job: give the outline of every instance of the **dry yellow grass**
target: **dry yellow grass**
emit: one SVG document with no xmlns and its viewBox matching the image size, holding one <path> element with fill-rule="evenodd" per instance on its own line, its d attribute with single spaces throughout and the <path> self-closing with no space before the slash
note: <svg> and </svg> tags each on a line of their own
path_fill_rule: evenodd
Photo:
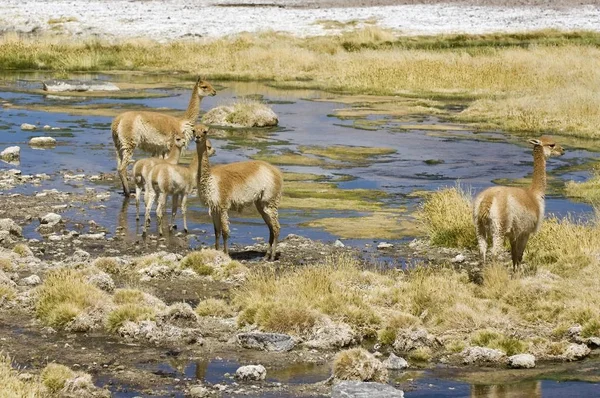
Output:
<svg viewBox="0 0 600 398">
<path fill-rule="evenodd" d="M 600 205 L 600 169 L 595 169 L 592 173 L 591 177 L 587 181 L 579 182 L 569 181 L 565 187 L 565 192 L 566 196 L 579 199 L 596 205 Z"/>
<path fill-rule="evenodd" d="M 307 336 L 322 316 L 349 324 L 357 333 L 366 336 L 376 335 L 382 344 L 393 344 L 398 330 L 424 327 L 438 335 L 449 337 L 447 349 L 453 351 L 467 342 L 499 348 L 508 354 L 532 350 L 543 355 L 558 355 L 565 329 L 577 323 L 583 325 L 587 336 L 600 334 L 600 317 L 595 309 L 600 299 L 600 280 L 594 276 L 600 272 L 600 231 L 597 222 L 577 223 L 568 219 L 548 219 L 541 230 L 530 242 L 526 255 L 527 272 L 523 275 L 511 275 L 508 264 L 490 263 L 483 269 L 483 284 L 472 283 L 466 272 L 457 271 L 452 267 L 417 267 L 405 273 L 393 273 L 364 270 L 358 260 L 345 256 L 328 259 L 320 263 L 278 273 L 262 271 L 249 276 L 247 283 L 233 293 L 233 304 L 240 309 L 239 323 L 255 324 L 263 330 L 284 332 Z M 414 354 L 414 360 L 427 360 L 436 353 L 425 350 Z M 558 325 L 564 332 L 553 331 Z"/>
<path fill-rule="evenodd" d="M 472 203 L 471 196 L 459 187 L 453 188 L 443 189 L 430 195 L 428 195 L 420 210 L 416 214 L 417 219 L 422 223 L 430 238 L 432 244 L 437 246 L 465 248 L 474 248 L 476 244 L 475 230 L 473 225 L 472 216 Z"/>
<path fill-rule="evenodd" d="M 60 37 L 24 38 L 6 33 L 0 39 L 0 66 L 4 69 L 50 69 L 66 71 L 97 70 L 187 71 L 193 74 L 200 70 L 210 79 L 268 80 L 287 86 L 372 94 L 429 96 L 473 98 L 479 99 L 457 117 L 513 130 L 540 131 L 552 130 L 567 135 L 597 137 L 599 95 L 593 88 L 600 86 L 600 52 L 597 35 L 582 33 L 569 35 L 551 31 L 532 33 L 527 37 L 497 35 L 488 37 L 468 36 L 461 37 L 397 38 L 389 32 L 377 27 L 368 27 L 339 35 L 301 38 L 282 33 L 243 34 L 222 38 L 161 44 L 145 40 L 132 40 L 116 43 L 93 40 L 66 39 Z M 528 44 L 526 48 L 518 47 L 520 43 Z"/>
<path fill-rule="evenodd" d="M 7 355 L 0 354 L 0 396 L 7 398 L 40 398 L 48 396 L 48 392 L 44 386 L 39 381 L 38 377 L 34 376 L 32 380 L 25 381 L 19 378 L 19 372 L 12 367 L 11 360 Z"/>
<path fill-rule="evenodd" d="M 35 305 L 36 315 L 42 322 L 50 326 L 57 327 L 63 327 L 80 313 L 88 308 L 101 305 L 109 299 L 107 294 L 96 287 L 87 282 L 81 272 L 71 269 L 64 268 L 53 271 L 49 273 L 43 284 L 38 287 L 36 294 L 36 301 Z"/>
</svg>

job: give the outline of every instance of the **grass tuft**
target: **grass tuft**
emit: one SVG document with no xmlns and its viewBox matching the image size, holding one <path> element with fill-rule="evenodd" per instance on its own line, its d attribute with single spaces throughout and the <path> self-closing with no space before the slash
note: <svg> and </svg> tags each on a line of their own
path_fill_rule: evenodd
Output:
<svg viewBox="0 0 600 398">
<path fill-rule="evenodd" d="M 370 381 L 386 383 L 388 378 L 387 371 L 381 362 L 370 353 L 362 348 L 355 348 L 339 352 L 335 357 L 333 364 L 333 375 L 336 379 L 343 380 L 349 380 Z"/>
<path fill-rule="evenodd" d="M 113 299 L 114 303 L 119 305 L 126 304 L 136 304 L 144 301 L 144 294 L 141 290 L 133 289 L 117 289 L 114 293 Z"/>
<path fill-rule="evenodd" d="M 423 205 L 417 214 L 417 218 L 424 226 L 428 234 L 433 245 L 445 247 L 470 248 L 476 247 L 476 238 L 472 218 L 472 207 L 470 195 L 459 187 L 444 189 L 429 195 L 426 199 Z"/>
<path fill-rule="evenodd" d="M 228 317 L 232 316 L 232 311 L 230 307 L 224 300 L 220 299 L 209 298 L 205 300 L 200 301 L 195 310 L 199 316 Z"/>
<path fill-rule="evenodd" d="M 50 363 L 42 370 L 41 374 L 41 378 L 43 385 L 47 388 L 50 393 L 54 394 L 58 394 L 62 390 L 65 385 L 66 381 L 74 377 L 76 373 L 66 366 L 54 363 Z"/>
<path fill-rule="evenodd" d="M 26 245 L 21 243 L 16 245 L 13 248 L 13 252 L 17 254 L 21 257 L 26 257 L 33 254 L 32 253 L 31 249 Z"/>
<path fill-rule="evenodd" d="M 215 265 L 221 261 L 221 253 L 211 249 L 203 249 L 205 250 L 191 252 L 182 259 L 180 264 L 182 268 L 190 268 L 200 275 L 212 275 L 215 271 Z"/>
<path fill-rule="evenodd" d="M 504 352 L 509 356 L 525 352 L 528 347 L 527 343 L 514 337 L 509 337 L 505 336 L 501 333 L 487 330 L 479 330 L 471 339 L 472 346 L 473 345 L 498 349 Z"/>
<path fill-rule="evenodd" d="M 2 392 L 5 397 L 15 398 L 19 397 L 36 398 L 42 398 L 48 396 L 48 392 L 45 387 L 41 384 L 36 376 L 31 380 L 27 381 L 21 379 L 17 370 L 13 368 L 10 357 L 0 353 L 0 392 Z"/>
<path fill-rule="evenodd" d="M 136 322 L 144 320 L 151 320 L 155 319 L 156 314 L 153 308 L 146 306 L 135 304 L 123 304 L 109 313 L 106 319 L 106 329 L 110 332 L 115 333 L 127 321 Z"/>
<path fill-rule="evenodd" d="M 35 307 L 37 317 L 45 324 L 54 327 L 63 327 L 80 313 L 88 308 L 101 305 L 108 299 L 108 296 L 101 290 L 87 282 L 83 274 L 78 271 L 70 269 L 59 269 L 50 273 L 43 283 L 38 289 Z"/>
<path fill-rule="evenodd" d="M 116 259 L 111 257 L 100 257 L 93 262 L 93 266 L 94 266 L 103 271 L 110 274 L 116 274 L 120 273 L 120 268 L 118 263 Z"/>
</svg>

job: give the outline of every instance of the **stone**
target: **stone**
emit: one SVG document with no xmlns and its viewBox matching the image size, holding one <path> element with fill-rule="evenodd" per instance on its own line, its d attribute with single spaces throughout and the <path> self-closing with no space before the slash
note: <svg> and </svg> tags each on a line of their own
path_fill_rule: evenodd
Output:
<svg viewBox="0 0 600 398">
<path fill-rule="evenodd" d="M 260 127 L 277 126 L 278 122 L 278 118 L 274 111 L 264 104 L 257 103 L 246 111 L 244 117 L 230 117 L 235 111 L 235 106 L 218 106 L 211 109 L 203 115 L 202 120 L 203 123 L 223 126 L 236 127 Z"/>
<path fill-rule="evenodd" d="M 485 347 L 473 346 L 475 347 L 469 347 L 462 351 L 461 354 L 463 358 L 463 363 L 468 364 L 478 363 L 482 362 L 499 363 L 505 359 L 505 353 L 499 350 Z"/>
<path fill-rule="evenodd" d="M 384 249 L 391 248 L 395 245 L 385 242 L 381 242 L 377 245 L 377 249 Z"/>
<path fill-rule="evenodd" d="M 27 123 L 24 123 L 19 127 L 23 130 L 28 130 L 28 131 L 32 130 L 36 130 L 37 127 L 35 125 Z"/>
<path fill-rule="evenodd" d="M 84 263 L 88 262 L 91 258 L 91 254 L 81 249 L 77 249 L 69 258 L 65 260 L 65 262 L 76 263 Z"/>
<path fill-rule="evenodd" d="M 303 345 L 308 348 L 314 349 L 327 350 L 342 348 L 354 343 L 356 339 L 355 333 L 350 326 L 342 322 L 337 323 L 326 317 L 322 317 L 313 328 L 309 337 Z"/>
<path fill-rule="evenodd" d="M 8 162 L 14 161 L 18 161 L 20 158 L 20 147 L 16 146 L 11 146 L 6 148 L 1 152 L 0 153 L 0 159 L 1 159 Z"/>
<path fill-rule="evenodd" d="M 508 357 L 508 366 L 512 368 L 522 368 L 527 369 L 535 367 L 535 356 L 528 354 L 519 354 Z"/>
<path fill-rule="evenodd" d="M 34 274 L 21 280 L 21 283 L 26 286 L 36 286 L 40 284 L 41 284 L 41 278 L 38 276 Z"/>
<path fill-rule="evenodd" d="M 19 237 L 23 236 L 22 235 L 22 228 L 11 219 L 9 218 L 3 218 L 5 219 L 0 219 L 0 231 L 8 231 L 9 233 L 10 234 Z"/>
<path fill-rule="evenodd" d="M 334 398 L 403 398 L 404 394 L 402 390 L 398 390 L 390 385 L 381 383 L 373 382 L 349 381 L 342 381 L 334 385 L 331 397 Z"/>
<path fill-rule="evenodd" d="M 82 239 L 89 240 L 101 240 L 105 238 L 106 233 L 104 232 L 98 232 L 100 233 L 88 234 L 84 234 L 80 235 L 81 240 Z"/>
<path fill-rule="evenodd" d="M 435 347 L 439 345 L 439 343 L 435 336 L 431 334 L 424 328 L 418 328 L 420 329 L 398 331 L 396 339 L 393 344 L 394 351 L 400 353 L 408 352 L 419 348 L 428 347 Z"/>
<path fill-rule="evenodd" d="M 292 337 L 286 334 L 254 332 L 250 332 L 248 333 L 243 333 L 237 334 L 236 339 L 239 345 L 245 348 L 269 351 L 283 352 L 292 350 L 296 343 Z"/>
<path fill-rule="evenodd" d="M 46 227 L 52 227 L 61 222 L 62 218 L 61 216 L 55 213 L 48 213 L 39 219 L 41 224 L 45 226 Z"/>
<path fill-rule="evenodd" d="M 247 365 L 241 367 L 236 370 L 236 378 L 241 380 L 254 381 L 264 380 L 266 377 L 266 370 L 263 365 Z"/>
<path fill-rule="evenodd" d="M 466 257 L 462 254 L 458 254 L 458 255 L 454 257 L 451 261 L 453 263 L 461 263 L 465 261 Z"/>
<path fill-rule="evenodd" d="M 597 347 L 600 347 L 600 337 L 593 336 L 593 337 L 588 338 L 586 343 L 589 345 Z"/>
<path fill-rule="evenodd" d="M 402 370 L 408 368 L 409 366 L 408 362 L 403 358 L 397 356 L 393 353 L 391 353 L 389 357 L 383 362 L 383 364 L 387 369 L 392 370 Z"/>
<path fill-rule="evenodd" d="M 34 137 L 30 139 L 29 144 L 29 145 L 34 146 L 52 146 L 56 145 L 56 139 L 55 139 L 51 137 Z"/>
<path fill-rule="evenodd" d="M 582 359 L 590 353 L 591 349 L 584 344 L 579 344 L 571 343 L 566 349 L 563 355 L 564 358 L 569 361 L 573 361 Z"/>
<path fill-rule="evenodd" d="M 88 278 L 88 282 L 92 284 L 100 289 L 105 291 L 111 294 L 115 289 L 115 283 L 110 275 L 102 271 L 92 275 Z"/>
<path fill-rule="evenodd" d="M 209 397 L 211 396 L 211 392 L 209 389 L 204 386 L 200 385 L 195 385 L 197 386 L 191 386 L 188 392 L 189 397 L 194 398 L 202 398 Z"/>
<path fill-rule="evenodd" d="M 51 80 L 42 82 L 44 91 L 52 92 L 75 91 L 120 91 L 119 87 L 112 83 L 103 81 L 91 81 L 69 80 Z"/>
</svg>

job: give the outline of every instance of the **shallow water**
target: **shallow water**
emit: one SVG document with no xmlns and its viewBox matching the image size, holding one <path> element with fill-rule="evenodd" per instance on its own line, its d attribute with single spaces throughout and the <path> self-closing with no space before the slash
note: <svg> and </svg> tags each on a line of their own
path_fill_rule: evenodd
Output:
<svg viewBox="0 0 600 398">
<path fill-rule="evenodd" d="M 295 150 L 301 145 L 331 146 L 339 145 L 394 148 L 397 152 L 361 166 L 331 169 L 299 166 L 280 166 L 285 171 L 351 176 L 350 180 L 337 184 L 342 189 L 362 188 L 383 190 L 391 195 L 385 200 L 390 207 L 407 206 L 410 210 L 422 201 L 418 198 L 406 198 L 406 194 L 416 190 L 432 190 L 455 185 L 457 180 L 475 193 L 491 184 L 494 178 L 520 178 L 531 174 L 532 164 L 530 150 L 526 145 L 516 145 L 514 139 L 497 132 L 489 132 L 484 136 L 468 131 L 437 130 L 434 135 L 429 130 L 410 129 L 398 132 L 398 121 L 386 121 L 373 131 L 352 128 L 352 120 L 342 120 L 332 115 L 336 109 L 348 107 L 340 103 L 313 101 L 332 96 L 318 91 L 279 90 L 256 83 L 226 82 L 219 88 L 217 96 L 205 98 L 202 103 L 203 111 L 221 104 L 227 104 L 242 96 L 259 95 L 270 104 L 281 120 L 279 127 L 266 136 L 276 150 L 288 149 Z M 54 177 L 39 188 L 56 188 L 60 190 L 82 190 L 89 185 L 111 193 L 110 199 L 103 204 L 107 207 L 70 216 L 97 219 L 112 232 L 118 225 L 126 227 L 131 239 L 137 239 L 133 199 L 125 203 L 116 182 L 64 181 L 60 172 L 94 174 L 115 172 L 115 158 L 110 131 L 111 117 L 70 115 L 68 106 L 107 106 L 123 109 L 133 105 L 154 108 L 185 109 L 189 100 L 189 89 L 149 89 L 166 97 L 138 99 L 89 98 L 83 97 L 60 99 L 16 91 L 40 87 L 40 81 L 49 77 L 42 74 L 9 74 L 2 76 L 5 88 L 0 90 L 0 98 L 19 106 L 34 104 L 65 106 L 64 112 L 57 113 L 0 107 L 0 147 L 19 145 L 22 151 L 20 168 L 24 174 L 48 173 Z M 324 230 L 299 226 L 315 218 L 335 216 L 357 216 L 355 212 L 293 210 L 281 208 L 282 236 L 292 233 L 331 242 L 337 238 Z M 266 228 L 260 218 L 232 213 L 232 242 L 244 245 L 253 243 L 252 237 L 266 237 Z M 256 148 L 231 148 L 229 140 L 212 137 L 212 142 L 218 154 L 210 160 L 215 164 L 243 160 L 257 152 Z M 559 197 L 548 196 L 547 211 L 560 216 L 570 214 L 583 218 L 590 214 L 590 206 Z M 192 197 L 189 206 L 189 227 L 193 232 L 210 231 L 199 238 L 205 243 L 212 244 L 212 229 L 197 198 Z M 566 156 L 549 161 L 549 174 L 560 167 L 578 164 L 597 157 L 594 152 L 567 149 Z M 59 143 L 55 148 L 40 150 L 27 145 L 29 138 L 42 135 L 55 137 Z M 147 82 L 167 78 L 153 77 L 83 75 L 78 77 Z M 22 122 L 61 128 L 55 131 L 20 131 Z M 586 170 L 559 174 L 558 181 L 581 180 L 587 176 Z M 405 124 L 444 125 L 434 118 L 413 117 Z M 380 238 L 374 235 L 371 240 L 355 239 L 346 242 L 353 245 L 364 245 Z M 28 237 L 37 237 L 33 227 L 24 229 Z M 31 187 L 16 187 L 13 192 L 31 192 Z M 0 168 L 12 168 L 16 166 L 0 163 Z M 443 162 L 437 164 L 424 163 L 430 159 Z"/>
</svg>

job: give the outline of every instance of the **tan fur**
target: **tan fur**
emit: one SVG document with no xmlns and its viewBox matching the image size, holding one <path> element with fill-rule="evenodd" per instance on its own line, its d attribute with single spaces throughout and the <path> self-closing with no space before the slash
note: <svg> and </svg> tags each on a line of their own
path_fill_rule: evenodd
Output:
<svg viewBox="0 0 600 398">
<path fill-rule="evenodd" d="M 196 175 L 198 167 L 198 161 L 197 154 L 194 154 L 192 162 L 187 166 L 160 161 L 155 163 L 148 173 L 145 180 L 145 214 L 144 235 L 150 222 L 150 214 L 153 203 L 158 194 L 158 200 L 156 212 L 159 232 L 162 236 L 162 222 L 165 210 L 167 196 L 172 194 L 172 210 L 171 221 L 169 225 L 169 231 L 175 227 L 175 220 L 177 209 L 181 204 L 184 227 L 184 231 L 187 232 L 187 223 L 186 219 L 187 203 L 187 197 L 196 185 Z M 210 143 L 207 143 L 207 150 L 208 156 L 212 156 L 216 152 Z M 200 125 L 196 127 L 201 131 L 208 131 L 207 126 Z"/>
<path fill-rule="evenodd" d="M 134 164 L 133 171 L 134 180 L 136 187 L 136 192 L 135 196 L 136 204 L 136 220 L 139 220 L 139 207 L 141 192 L 145 185 L 152 168 L 161 163 L 176 164 L 179 162 L 182 150 L 185 144 L 185 140 L 176 137 L 174 146 L 172 144 L 168 157 L 164 159 L 157 157 L 144 158 L 139 160 Z M 207 149 L 209 156 L 213 156 L 216 152 L 211 143 L 207 140 Z M 144 203 L 148 203 L 148 190 L 145 190 Z"/>
<path fill-rule="evenodd" d="M 174 137 L 183 137 L 187 144 L 193 135 L 194 125 L 199 114 L 201 99 L 205 96 L 215 96 L 217 91 L 207 82 L 199 78 L 194 86 L 188 107 L 183 118 L 179 118 L 164 114 L 146 111 L 131 111 L 122 113 L 115 118 L 110 126 L 117 156 L 117 170 L 120 177 L 125 195 L 129 197 L 129 190 L 127 178 L 127 168 L 132 158 L 134 149 L 138 147 L 143 150 L 151 153 L 155 156 L 164 156 L 169 150 Z"/>
<path fill-rule="evenodd" d="M 530 140 L 529 142 L 534 145 L 534 173 L 530 188 L 500 187 L 487 188 L 474 199 L 473 216 L 480 253 L 485 264 L 488 240 L 492 239 L 491 255 L 496 256 L 501 248 L 505 237 L 509 237 L 513 267 L 517 268 L 522 261 L 523 254 L 529 237 L 539 229 L 543 220 L 544 212 L 544 198 L 546 186 L 546 159 L 551 156 L 561 156 L 565 151 L 551 139 L 547 137 L 543 137 L 538 140 Z"/>
<path fill-rule="evenodd" d="M 276 254 L 276 248 L 280 230 L 280 226 L 278 218 L 278 209 L 282 194 L 283 178 L 281 171 L 271 164 L 261 161 L 248 161 L 216 166 L 211 169 L 206 151 L 207 132 L 197 132 L 196 137 L 198 160 L 197 183 L 199 197 L 207 206 L 212 217 L 215 234 L 215 247 L 218 251 L 220 237 L 223 237 L 224 252 L 228 253 L 229 222 L 228 213 L 230 207 L 239 210 L 249 205 L 254 204 L 269 228 L 269 247 L 265 257 L 274 261 Z"/>
</svg>

